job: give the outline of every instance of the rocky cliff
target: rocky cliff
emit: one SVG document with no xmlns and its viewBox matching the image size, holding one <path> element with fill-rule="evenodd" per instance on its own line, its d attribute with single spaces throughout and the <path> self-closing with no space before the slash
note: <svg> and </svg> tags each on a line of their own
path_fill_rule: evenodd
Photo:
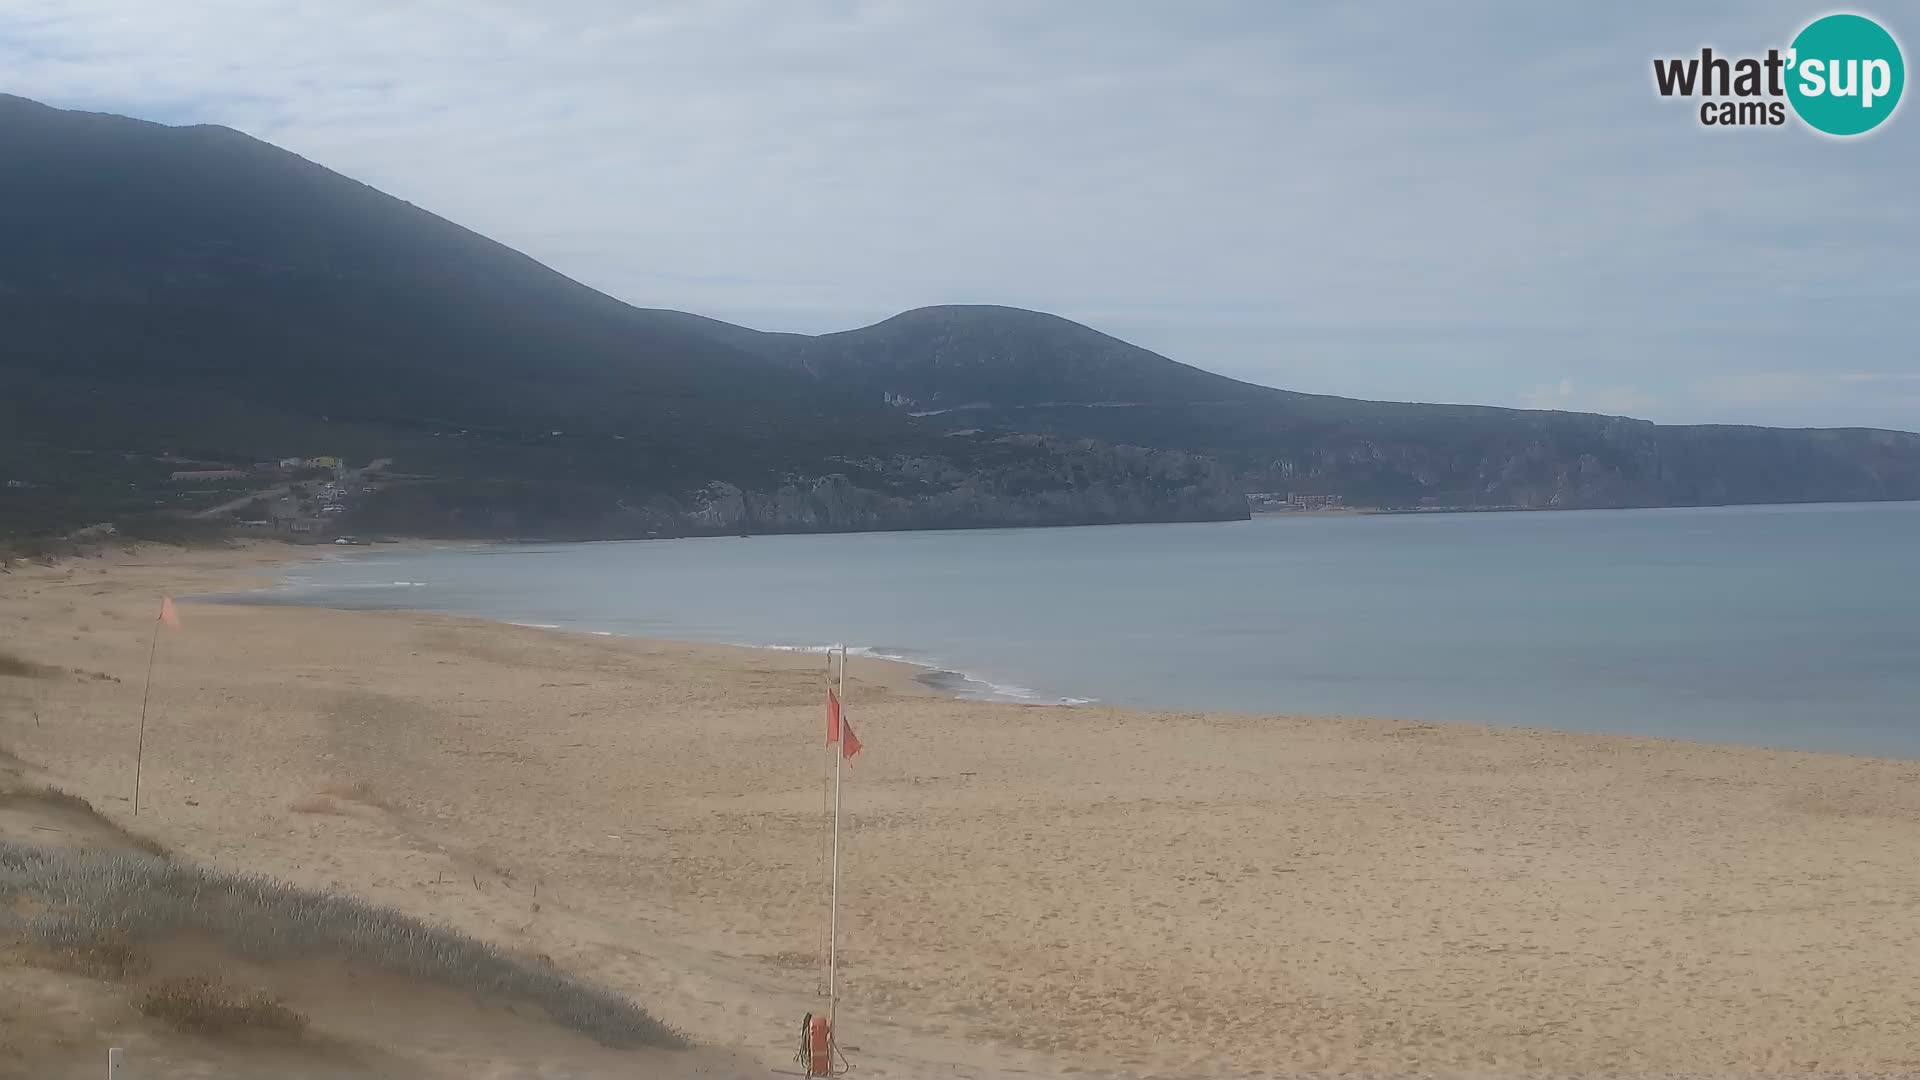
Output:
<svg viewBox="0 0 1920 1080">
<path fill-rule="evenodd" d="M 1075 525 L 1147 522 L 1245 520 L 1250 514 L 1234 473 L 1213 460 L 1188 453 L 1030 436 L 1008 436 L 986 440 L 997 458 L 991 468 L 980 469 L 978 452 L 959 460 L 938 455 L 844 459 L 835 473 L 788 477 L 778 484 L 748 485 L 716 480 L 680 496 L 599 490 L 556 502 L 552 486 L 528 484 L 471 486 L 440 482 L 394 486 L 371 497 L 346 524 L 365 532 L 562 539 Z"/>
</svg>

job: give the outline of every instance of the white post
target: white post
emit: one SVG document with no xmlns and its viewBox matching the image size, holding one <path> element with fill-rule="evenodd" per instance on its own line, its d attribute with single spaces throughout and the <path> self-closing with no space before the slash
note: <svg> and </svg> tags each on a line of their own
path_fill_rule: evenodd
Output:
<svg viewBox="0 0 1920 1080">
<path fill-rule="evenodd" d="M 834 740 L 824 743 L 825 756 L 822 762 L 822 809 L 823 817 L 830 817 L 832 810 L 832 783 L 833 763 L 840 751 L 836 736 Z M 827 665 L 825 672 L 827 696 L 834 695 L 835 664 L 838 644 L 830 644 L 826 653 Z M 825 852 L 829 865 L 833 856 L 833 843 L 830 824 L 828 830 L 824 831 L 821 838 L 827 842 Z M 819 990 L 819 983 L 814 988 Z"/>
<path fill-rule="evenodd" d="M 847 654 L 843 644 L 840 649 L 839 686 L 838 690 L 842 711 L 841 744 L 835 746 L 833 799 L 832 860 L 832 880 L 830 910 L 829 976 L 828 981 L 829 1005 L 829 1029 L 833 1031 L 837 1017 L 837 903 L 840 878 L 839 845 L 841 796 L 841 775 L 846 734 L 846 710 L 845 689 Z"/>
<path fill-rule="evenodd" d="M 107 1076 L 109 1080 L 123 1080 L 124 1076 L 123 1069 L 123 1051 L 120 1047 L 109 1048 L 108 1057 Z"/>
</svg>

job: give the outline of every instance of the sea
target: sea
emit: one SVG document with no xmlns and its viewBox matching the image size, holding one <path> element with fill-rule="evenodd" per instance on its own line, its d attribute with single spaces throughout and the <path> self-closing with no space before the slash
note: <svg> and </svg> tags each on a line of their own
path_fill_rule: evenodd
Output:
<svg viewBox="0 0 1920 1080">
<path fill-rule="evenodd" d="M 1563 512 L 1277 515 L 1234 523 L 720 538 L 353 552 L 291 567 L 274 587 L 219 598 L 231 602 L 444 612 L 562 630 L 808 650 L 844 643 L 859 653 L 919 664 L 928 682 L 958 696 L 1034 703 L 1363 716 L 1667 737 L 1920 759 L 1920 502 Z"/>
</svg>

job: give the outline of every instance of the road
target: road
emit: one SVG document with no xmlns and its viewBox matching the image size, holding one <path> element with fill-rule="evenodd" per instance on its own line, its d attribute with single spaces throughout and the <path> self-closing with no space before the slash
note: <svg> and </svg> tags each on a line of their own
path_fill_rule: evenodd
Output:
<svg viewBox="0 0 1920 1080">
<path fill-rule="evenodd" d="M 193 514 L 197 518 L 210 518 L 230 514 L 256 499 L 265 499 L 272 501 L 287 497 L 295 485 L 291 484 L 283 484 L 275 487 L 250 493 Z"/>
<path fill-rule="evenodd" d="M 368 474 L 382 473 L 390 464 L 391 458 L 374 459 L 364 468 L 342 470 L 333 477 L 284 483 L 248 493 L 195 513 L 193 517 L 205 519 L 229 515 L 256 499 L 263 499 L 274 502 L 292 497 L 296 491 L 309 495 L 330 484 L 347 485 L 366 485 Z"/>
</svg>

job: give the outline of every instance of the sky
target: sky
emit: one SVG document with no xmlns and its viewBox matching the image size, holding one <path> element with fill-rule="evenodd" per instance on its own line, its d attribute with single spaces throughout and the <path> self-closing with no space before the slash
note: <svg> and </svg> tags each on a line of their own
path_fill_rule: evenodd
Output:
<svg viewBox="0 0 1920 1080">
<path fill-rule="evenodd" d="M 700 0 L 696 2 L 468 0 L 0 0 L 0 89 L 60 106 L 239 128 L 504 242 L 635 305 L 684 309 L 763 329 L 813 333 L 852 328 L 928 303 L 1000 303 L 1055 312 L 1197 366 L 1272 386 L 1358 397 L 1573 409 L 1677 421 L 1920 429 L 1920 105 L 1910 102 L 1870 136 L 1840 141 L 1800 127 L 1704 129 L 1693 104 L 1656 96 L 1653 57 L 1764 53 L 1831 8 L 1781 1 L 1608 4 L 1074 0 Z M 1920 44 L 1920 2 L 1878 0 L 1864 9 L 1900 38 L 1910 65 Z"/>
</svg>

